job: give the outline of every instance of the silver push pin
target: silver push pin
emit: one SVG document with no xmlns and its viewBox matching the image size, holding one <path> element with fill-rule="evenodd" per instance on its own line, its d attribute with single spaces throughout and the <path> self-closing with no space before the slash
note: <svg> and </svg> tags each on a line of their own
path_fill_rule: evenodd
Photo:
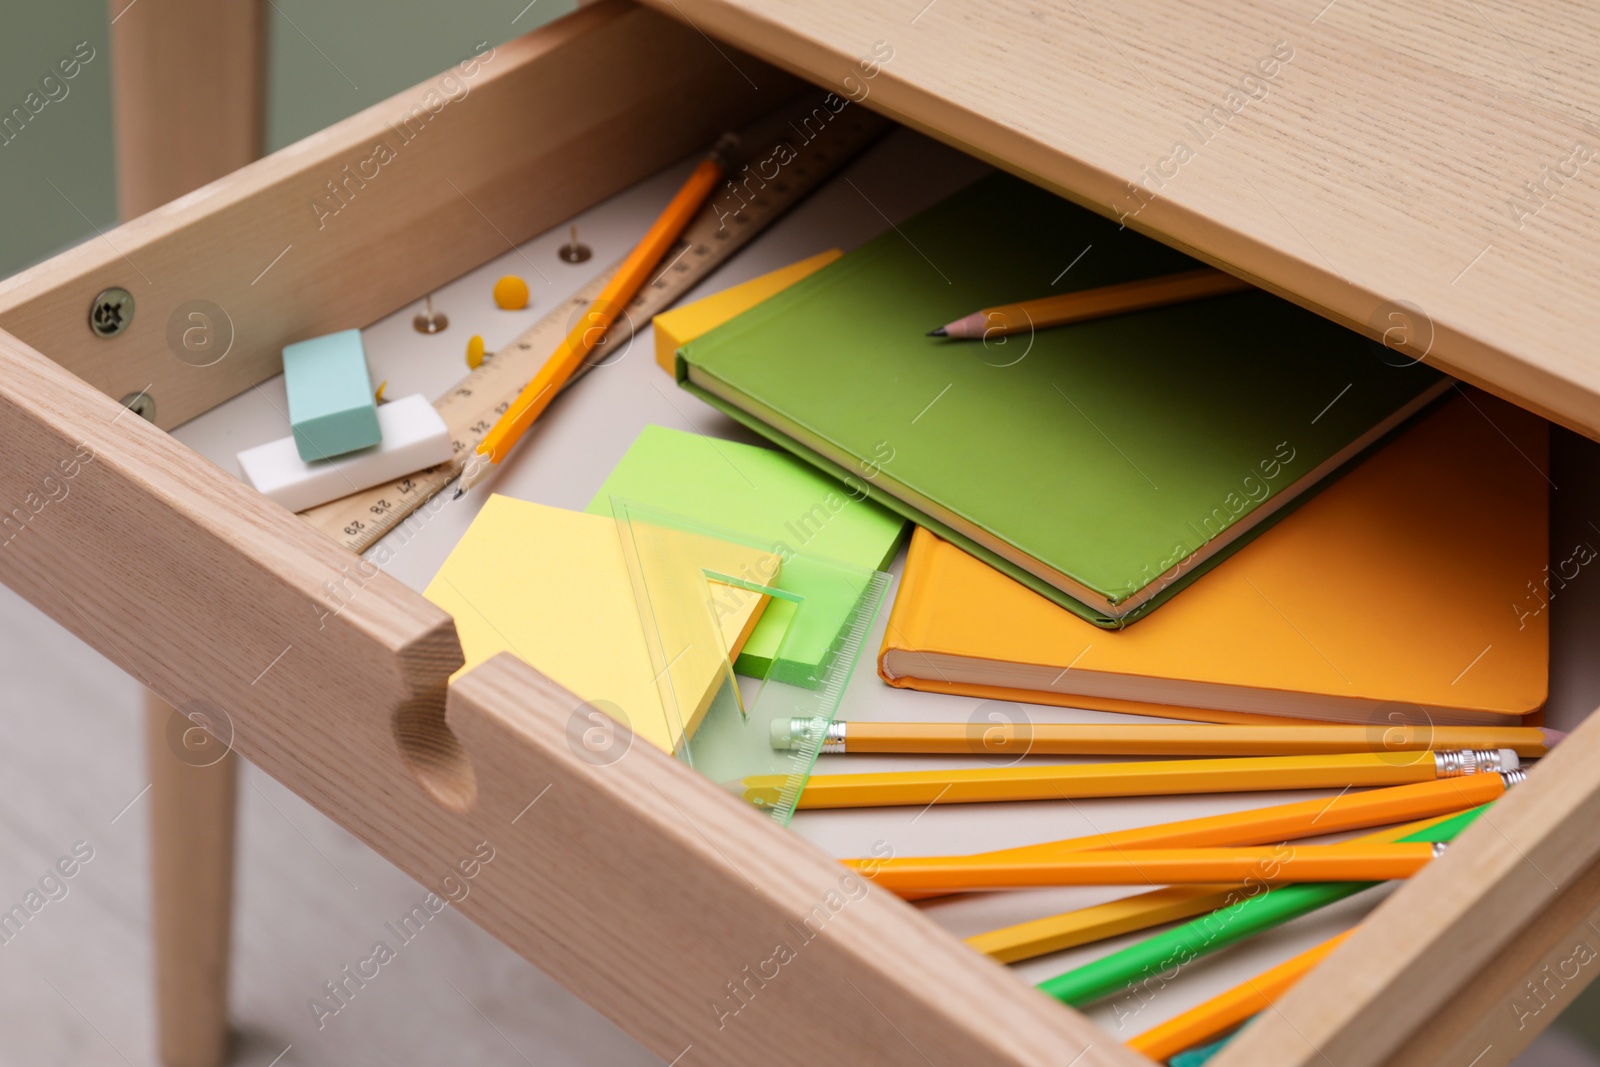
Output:
<svg viewBox="0 0 1600 1067">
<path fill-rule="evenodd" d="M 558 257 L 564 262 L 570 264 L 576 264 L 584 262 L 591 258 L 593 250 L 578 241 L 576 225 L 571 225 L 569 242 L 558 249 Z"/>
<path fill-rule="evenodd" d="M 413 326 L 418 332 L 426 334 L 435 334 L 447 328 L 449 321 L 447 316 L 441 312 L 434 312 L 430 294 L 425 299 L 425 310 L 413 317 Z"/>
</svg>

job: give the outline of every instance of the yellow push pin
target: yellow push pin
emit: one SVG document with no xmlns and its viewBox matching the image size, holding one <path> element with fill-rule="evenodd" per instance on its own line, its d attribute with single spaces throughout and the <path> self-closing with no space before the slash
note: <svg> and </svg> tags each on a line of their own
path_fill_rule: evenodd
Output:
<svg viewBox="0 0 1600 1067">
<path fill-rule="evenodd" d="M 475 370 L 482 364 L 485 354 L 485 345 L 481 336 L 473 335 L 469 340 L 466 347 L 466 361 L 469 368 Z"/>
<path fill-rule="evenodd" d="M 384 392 L 387 385 L 387 379 L 380 383 L 375 392 L 375 404 L 382 404 L 386 403 L 384 396 Z"/>
<path fill-rule="evenodd" d="M 505 310 L 521 310 L 527 306 L 529 298 L 529 290 L 527 284 L 518 276 L 508 275 L 500 278 L 493 287 L 493 298 L 498 307 Z"/>
</svg>

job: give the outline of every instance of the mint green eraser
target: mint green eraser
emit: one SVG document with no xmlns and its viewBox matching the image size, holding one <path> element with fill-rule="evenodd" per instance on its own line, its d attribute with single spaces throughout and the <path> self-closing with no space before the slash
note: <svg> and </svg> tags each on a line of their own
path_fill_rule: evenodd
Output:
<svg viewBox="0 0 1600 1067">
<path fill-rule="evenodd" d="M 290 422 L 299 457 L 308 462 L 335 457 L 375 445 L 381 442 L 381 433 L 360 331 L 351 329 L 288 345 L 283 350 L 283 364 Z"/>
</svg>

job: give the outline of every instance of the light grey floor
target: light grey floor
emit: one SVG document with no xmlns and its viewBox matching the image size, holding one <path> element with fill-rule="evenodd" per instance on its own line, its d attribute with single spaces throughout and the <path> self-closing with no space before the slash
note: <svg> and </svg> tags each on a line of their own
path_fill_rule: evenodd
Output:
<svg viewBox="0 0 1600 1067">
<path fill-rule="evenodd" d="M 319 1028 L 307 1001 L 387 935 L 383 925 L 420 902 L 427 891 L 265 775 L 247 764 L 242 772 L 233 1005 L 241 1037 L 236 1063 L 258 1067 L 461 1064 L 500 1066 L 658 1063 L 620 1030 L 449 908 L 445 910 L 336 1016 Z M 5 741 L 0 746 L 0 900 L 8 911 L 78 842 L 87 842 L 94 855 L 18 934 L 0 946 L 0 1065 L 140 1067 L 154 1063 L 148 910 L 147 819 L 139 685 L 15 595 L 0 587 L 0 677 L 5 678 Z"/>
</svg>

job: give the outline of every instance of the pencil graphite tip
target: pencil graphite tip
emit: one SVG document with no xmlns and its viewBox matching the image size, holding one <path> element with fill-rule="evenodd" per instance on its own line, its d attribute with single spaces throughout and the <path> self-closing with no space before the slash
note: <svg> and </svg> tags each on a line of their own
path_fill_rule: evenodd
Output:
<svg viewBox="0 0 1600 1067">
<path fill-rule="evenodd" d="M 946 327 L 943 326 L 927 332 L 926 336 L 933 337 L 943 337 L 948 336 Z"/>
</svg>

